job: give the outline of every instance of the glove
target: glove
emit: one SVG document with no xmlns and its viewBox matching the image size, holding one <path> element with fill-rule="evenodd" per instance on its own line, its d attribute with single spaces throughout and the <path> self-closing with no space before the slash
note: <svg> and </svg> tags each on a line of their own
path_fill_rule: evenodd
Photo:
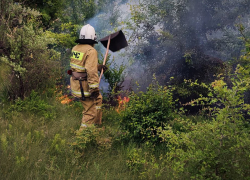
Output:
<svg viewBox="0 0 250 180">
<path fill-rule="evenodd" d="M 72 75 L 72 70 L 68 70 L 67 73 L 68 75 Z"/>
<path fill-rule="evenodd" d="M 96 99 L 99 95 L 99 89 L 98 88 L 96 89 L 95 90 L 91 92 L 91 98 L 92 98 Z"/>
<path fill-rule="evenodd" d="M 103 70 L 104 74 L 108 69 L 109 68 L 105 65 L 98 64 L 97 68 L 98 66 L 98 71 L 101 72 L 103 68 Z"/>
</svg>

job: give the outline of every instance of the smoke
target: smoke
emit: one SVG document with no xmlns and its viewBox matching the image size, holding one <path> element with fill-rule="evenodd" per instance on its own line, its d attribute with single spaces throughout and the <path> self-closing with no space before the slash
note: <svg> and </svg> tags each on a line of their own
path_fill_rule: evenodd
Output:
<svg viewBox="0 0 250 180">
<path fill-rule="evenodd" d="M 142 86 L 146 87 L 151 81 L 153 73 L 155 73 L 164 80 L 174 75 L 180 75 L 177 70 L 183 68 L 176 66 L 183 58 L 186 53 L 200 52 L 202 54 L 224 60 L 229 60 L 235 57 L 239 57 L 244 44 L 239 38 L 240 34 L 235 25 L 240 22 L 249 30 L 250 25 L 249 14 L 247 7 L 249 7 L 249 0 L 228 1 L 206 0 L 202 1 L 198 0 L 191 0 L 187 1 L 177 0 L 173 1 L 169 0 L 153 1 L 149 0 L 145 0 L 141 2 L 136 0 L 128 1 L 116 0 L 107 5 L 93 18 L 87 22 L 95 27 L 98 37 L 101 38 L 109 34 L 122 29 L 129 43 L 129 47 L 123 49 L 119 52 L 113 53 L 110 51 L 111 58 L 115 58 L 115 61 L 118 65 L 123 64 L 127 65 L 126 77 L 135 81 L 139 81 Z M 140 13 L 147 17 L 138 24 L 134 23 L 131 19 L 133 13 Z M 99 43 L 96 47 L 100 55 L 105 53 L 106 49 Z M 131 12 L 130 6 L 138 5 L 142 3 L 137 10 L 133 9 Z M 156 12 L 152 14 L 152 8 Z M 105 88 L 107 84 L 102 85 Z"/>
<path fill-rule="evenodd" d="M 238 31 L 234 26 L 237 21 L 239 15 L 245 15 L 245 13 L 249 13 L 247 9 L 250 5 L 248 0 L 248 6 L 242 6 L 243 1 L 239 1 L 235 2 L 231 1 L 224 2 L 220 1 L 201 1 L 197 0 L 183 1 L 169 1 L 165 0 L 164 3 L 160 2 L 152 4 L 157 8 L 156 17 L 150 16 L 146 18 L 141 27 L 145 29 L 140 35 L 148 40 L 141 44 L 137 51 L 142 53 L 140 60 L 145 62 L 150 65 L 150 69 L 152 70 L 152 65 L 155 69 L 154 71 L 160 75 L 165 74 L 169 76 L 177 75 L 171 72 L 175 71 L 172 67 L 179 69 L 183 68 L 175 66 L 182 58 L 186 53 L 200 52 L 202 54 L 212 56 L 224 60 L 228 60 L 234 57 L 239 57 L 240 52 L 244 45 L 242 41 L 238 39 L 239 35 Z M 156 28 L 155 26 L 159 27 L 158 31 L 163 31 L 160 33 L 155 33 Z M 157 12 L 166 12 L 167 15 L 157 14 Z M 249 27 L 249 23 L 244 23 L 244 25 Z M 148 14 L 151 12 L 148 9 Z M 158 15 L 160 18 L 156 19 Z M 149 0 L 148 3 L 152 3 Z M 153 61 L 155 63 L 149 63 Z"/>
<path fill-rule="evenodd" d="M 134 5 L 138 2 L 135 0 L 126 1 L 122 0 L 117 0 L 113 2 L 111 2 L 101 9 L 99 13 L 97 14 L 92 18 L 87 21 L 87 23 L 91 25 L 95 28 L 98 39 L 105 37 L 110 34 L 120 30 L 123 30 L 123 34 L 124 33 L 129 45 L 130 45 L 129 38 L 131 35 L 132 31 L 128 29 L 126 29 L 126 25 L 123 23 L 126 22 L 131 16 L 130 5 Z M 125 65 L 127 71 L 123 72 L 125 73 L 125 80 L 124 84 L 125 88 L 129 88 L 129 85 L 131 77 L 128 77 L 128 69 L 130 69 L 131 64 L 131 60 L 130 60 L 132 55 L 129 50 L 130 47 L 129 47 L 121 49 L 119 52 L 115 52 L 109 51 L 110 59 L 114 59 L 115 61 L 112 67 L 112 64 L 111 67 L 112 68 L 115 66 Z M 105 58 L 104 57 L 106 52 L 106 48 L 99 42 L 95 47 L 97 50 L 99 55 L 99 59 Z M 102 80 L 100 84 L 101 89 L 105 92 L 109 91 L 108 90 L 108 83 L 105 82 L 103 77 Z"/>
</svg>

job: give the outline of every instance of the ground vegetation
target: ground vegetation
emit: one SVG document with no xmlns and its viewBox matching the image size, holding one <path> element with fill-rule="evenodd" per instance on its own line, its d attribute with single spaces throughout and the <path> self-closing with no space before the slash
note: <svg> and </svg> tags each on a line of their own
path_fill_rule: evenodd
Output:
<svg viewBox="0 0 250 180">
<path fill-rule="evenodd" d="M 147 0 L 130 6 L 132 11 L 129 21 L 119 22 L 119 17 L 115 18 L 120 10 L 115 8 L 109 15 L 109 4 L 123 5 L 129 1 L 102 0 L 96 1 L 54 1 L 42 2 L 1 0 L 0 5 L 0 29 L 2 33 L 0 39 L 0 179 L 152 179 L 233 179 L 250 179 L 250 102 L 249 98 L 250 86 L 250 40 L 248 25 L 243 22 L 244 16 L 249 15 L 245 8 L 249 4 L 249 0 L 229 1 L 173 1 L 163 0 L 155 2 Z M 108 85 L 107 92 L 104 92 L 103 125 L 87 127 L 82 133 L 78 131 L 82 114 L 82 104 L 72 97 L 67 87 L 69 76 L 65 74 L 69 65 L 70 49 L 74 45 L 81 22 L 91 21 L 96 14 L 99 19 L 111 20 L 99 25 L 104 28 L 98 32 L 104 33 L 117 30 L 120 24 L 127 32 L 136 32 L 135 40 L 129 38 L 130 45 L 125 54 L 131 58 L 135 64 L 144 63 L 145 72 L 152 73 L 149 85 L 142 91 L 140 81 L 136 82 L 136 87 L 122 91 L 123 83 L 131 68 L 114 62 L 117 57 L 109 55 L 107 64 L 110 68 L 104 75 L 104 79 Z M 214 41 L 208 37 L 209 31 L 214 36 L 226 29 L 235 24 L 235 29 L 229 33 L 231 38 L 222 36 Z M 226 16 L 230 18 L 219 24 L 220 18 Z M 242 14 L 242 22 L 238 23 L 235 19 Z M 160 28 L 161 32 L 155 33 L 156 26 Z M 83 5 L 89 10 L 84 12 Z M 205 17 L 207 23 L 202 23 Z M 100 54 L 100 64 L 103 58 Z M 153 51 L 158 52 L 155 56 Z"/>
</svg>

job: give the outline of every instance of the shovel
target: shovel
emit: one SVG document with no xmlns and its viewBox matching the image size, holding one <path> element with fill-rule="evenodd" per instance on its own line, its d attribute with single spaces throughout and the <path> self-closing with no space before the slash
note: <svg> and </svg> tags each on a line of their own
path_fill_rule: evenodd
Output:
<svg viewBox="0 0 250 180">
<path fill-rule="evenodd" d="M 109 49 L 113 52 L 119 51 L 119 50 L 128 46 L 127 40 L 126 39 L 122 31 L 120 30 L 103 38 L 99 40 L 103 45 L 103 46 L 107 48 L 105 56 L 103 63 L 103 65 L 105 65 L 109 50 Z M 101 78 L 103 74 L 103 69 L 102 69 L 99 80 L 99 84 L 101 79 Z"/>
</svg>

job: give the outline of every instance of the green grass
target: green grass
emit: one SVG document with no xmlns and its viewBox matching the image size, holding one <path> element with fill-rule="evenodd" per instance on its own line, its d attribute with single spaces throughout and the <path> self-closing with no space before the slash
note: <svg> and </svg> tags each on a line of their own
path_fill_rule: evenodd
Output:
<svg viewBox="0 0 250 180">
<path fill-rule="evenodd" d="M 11 103 L 0 104 L 0 179 L 12 180 L 35 179 L 65 179 L 112 180 L 155 179 L 159 180 L 172 179 L 205 179 L 209 176 L 219 179 L 226 179 L 222 177 L 249 177 L 249 130 L 240 125 L 230 122 L 225 127 L 224 122 L 214 121 L 204 116 L 176 116 L 176 118 L 168 123 L 168 128 L 159 130 L 160 135 L 164 141 L 157 145 L 148 141 L 144 143 L 139 144 L 128 138 L 125 131 L 121 130 L 121 115 L 113 109 L 108 109 L 104 110 L 103 119 L 103 123 L 100 127 L 88 128 L 80 134 L 76 134 L 81 122 L 81 116 L 82 107 L 79 102 L 74 102 L 69 105 L 63 105 L 55 97 L 48 97 L 35 93 L 31 96 L 23 101 L 18 100 L 15 104 Z M 224 139 L 221 134 L 223 129 Z M 213 173 L 218 171 L 218 175 Z M 231 170 L 235 170 L 230 174 Z"/>
<path fill-rule="evenodd" d="M 52 98 L 42 102 L 52 106 L 56 117 L 49 119 L 43 116 L 21 110 L 17 108 L 13 108 L 11 104 L 1 107 L 0 118 L 0 135 L 1 139 L 0 154 L 0 169 L 1 179 L 135 179 L 139 176 L 130 170 L 126 165 L 127 147 L 120 144 L 108 147 L 104 145 L 98 145 L 87 147 L 84 151 L 83 155 L 80 156 L 76 149 L 71 144 L 76 141 L 76 135 L 75 131 L 78 129 L 81 122 L 81 106 L 77 102 L 72 106 L 64 105 Z M 109 137 L 114 139 L 119 130 L 116 122 L 118 114 L 114 111 L 113 118 L 104 111 L 104 121 L 102 126 L 106 129 L 100 133 L 104 136 Z M 23 109 L 28 105 L 22 105 Z"/>
</svg>

